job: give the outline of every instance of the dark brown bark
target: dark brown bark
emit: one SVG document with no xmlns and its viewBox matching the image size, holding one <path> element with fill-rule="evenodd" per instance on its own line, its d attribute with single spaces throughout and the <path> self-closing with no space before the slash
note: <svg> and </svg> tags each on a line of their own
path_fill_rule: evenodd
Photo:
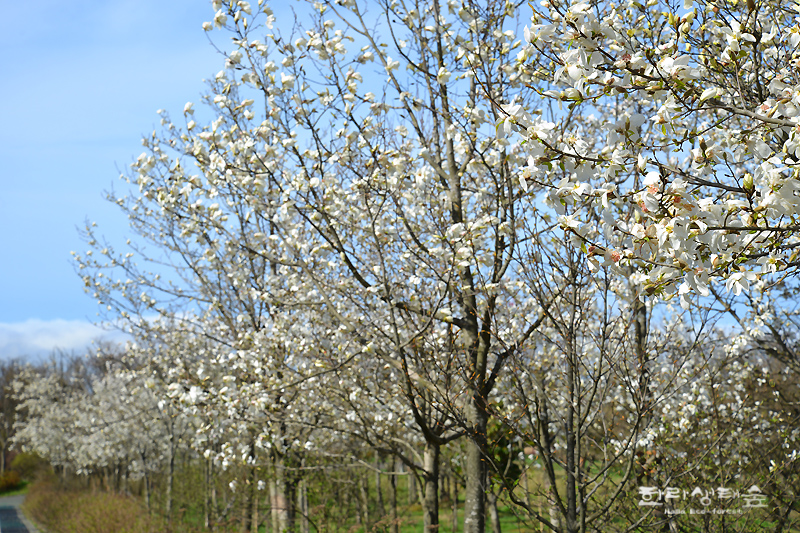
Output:
<svg viewBox="0 0 800 533">
<path fill-rule="evenodd" d="M 394 473 L 396 464 L 395 458 L 392 458 L 392 473 L 389 477 L 389 495 L 390 517 L 391 521 L 390 526 L 390 533 L 399 533 L 397 502 L 397 477 Z"/>
<path fill-rule="evenodd" d="M 385 507 L 381 482 L 382 467 L 380 459 L 380 455 L 376 452 L 375 463 L 376 468 L 375 475 L 376 494 L 377 500 L 377 506 L 379 517 L 382 518 L 386 516 L 386 511 Z"/>
<path fill-rule="evenodd" d="M 453 533 L 458 533 L 458 507 L 459 509 L 458 500 L 458 480 L 455 475 L 453 477 L 451 493 L 452 501 L 452 524 L 451 528 Z"/>
</svg>

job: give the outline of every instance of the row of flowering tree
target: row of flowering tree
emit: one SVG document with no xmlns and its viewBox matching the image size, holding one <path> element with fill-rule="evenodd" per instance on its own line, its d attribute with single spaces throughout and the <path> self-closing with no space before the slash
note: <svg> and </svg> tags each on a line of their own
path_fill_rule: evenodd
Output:
<svg viewBox="0 0 800 533">
<path fill-rule="evenodd" d="M 325 452 L 346 457 L 347 443 L 363 445 L 421 481 L 424 530 L 437 531 L 442 472 L 458 471 L 464 485 L 463 529 L 470 533 L 499 528 L 498 495 L 530 525 L 568 532 L 702 527 L 676 512 L 675 498 L 644 500 L 639 489 L 728 488 L 769 490 L 767 510 L 729 520 L 741 531 L 764 519 L 784 527 L 796 519 L 790 479 L 796 474 L 793 399 L 780 391 L 796 377 L 794 311 L 779 291 L 790 288 L 796 262 L 795 89 L 796 7 L 777 2 L 543 2 L 541 6 L 495 1 L 339 1 L 299 3 L 294 14 L 266 2 L 216 1 L 206 32 L 226 31 L 232 40 L 217 43 L 226 67 L 209 80 L 202 106 L 189 103 L 176 121 L 163 111 L 160 129 L 144 139 L 145 151 L 130 168 L 122 195 L 110 197 L 128 215 L 135 237 L 122 249 L 88 226 L 89 252 L 76 256 L 86 287 L 109 312 L 108 318 L 138 339 L 128 353 L 158 404 L 193 422 L 192 446 L 207 462 L 207 472 L 244 461 L 250 471 L 244 482 L 254 502 L 259 481 L 268 481 L 276 530 L 295 528 L 296 493 Z M 752 462 L 763 445 L 772 464 Z"/>
<path fill-rule="evenodd" d="M 424 486 L 420 504 L 433 521 L 443 497 L 455 506 L 452 517 L 463 516 L 457 496 L 466 471 L 463 441 L 437 447 L 435 456 L 413 419 L 415 415 L 391 394 L 393 373 L 370 357 L 353 368 L 339 368 L 331 381 L 307 380 L 313 386 L 291 391 L 300 409 L 266 408 L 267 394 L 253 394 L 254 374 L 242 373 L 242 353 L 213 357 L 206 337 L 189 338 L 184 332 L 173 338 L 176 345 L 158 368 L 158 346 L 129 346 L 124 369 L 116 359 L 104 373 L 49 372 L 19 376 L 21 418 L 15 442 L 49 459 L 64 476 L 70 471 L 119 491 L 140 491 L 148 503 L 156 496 L 155 509 L 170 514 L 174 494 L 196 493 L 180 502 L 204 511 L 206 525 L 214 529 L 235 519 L 246 529 L 267 519 L 274 531 L 331 527 L 332 516 L 320 510 L 336 499 L 346 514 L 338 518 L 344 526 L 355 515 L 363 526 L 394 527 L 409 520 L 407 506 L 398 503 L 397 474 L 414 476 Z M 493 531 L 499 531 L 498 499 L 514 506 L 524 528 L 536 527 L 536 520 L 561 531 L 571 518 L 570 505 L 575 505 L 579 530 L 658 529 L 669 526 L 700 530 L 709 524 L 675 514 L 700 497 L 685 495 L 711 486 L 715 505 L 741 516 L 727 525 L 737 531 L 759 531 L 767 522 L 791 530 L 798 471 L 793 450 L 796 439 L 795 376 L 787 368 L 762 357 L 734 359 L 757 346 L 731 346 L 719 330 L 704 335 L 679 326 L 651 331 L 650 347 L 665 356 L 650 367 L 646 398 L 642 393 L 641 374 L 624 367 L 625 340 L 613 334 L 593 335 L 593 328 L 611 328 L 609 322 L 584 320 L 578 313 L 571 345 L 558 330 L 565 324 L 544 328 L 535 348 L 514 359 L 510 380 L 500 380 L 493 403 L 495 407 L 484 453 L 491 475 L 486 494 Z M 685 499 L 667 500 L 665 509 L 648 510 L 645 489 L 678 489 Z M 355 493 L 345 484 L 332 489 L 323 480 L 334 472 L 352 472 L 354 467 L 363 472 L 354 479 Z M 202 473 L 199 479 L 176 473 L 176 455 Z M 131 372 L 133 361 L 145 354 L 150 366 Z M 729 500 L 718 500 L 716 489 L 731 489 Z M 567 466 L 572 459 L 576 479 L 571 488 Z M 638 415 L 645 402 L 655 407 L 650 414 Z M 436 483 L 430 483 L 431 469 L 438 469 Z M 168 391 L 163 387 L 165 375 L 172 381 Z M 368 481 L 367 472 L 375 473 L 376 483 Z M 760 487 L 757 495 L 746 492 L 754 486 Z"/>
</svg>

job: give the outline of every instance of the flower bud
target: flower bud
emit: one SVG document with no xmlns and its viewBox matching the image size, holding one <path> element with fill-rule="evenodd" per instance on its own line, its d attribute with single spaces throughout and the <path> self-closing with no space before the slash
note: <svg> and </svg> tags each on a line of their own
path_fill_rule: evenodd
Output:
<svg viewBox="0 0 800 533">
<path fill-rule="evenodd" d="M 754 189 L 754 183 L 752 174 L 748 173 L 746 173 L 743 180 L 743 187 L 748 194 L 748 195 L 752 193 Z"/>
</svg>

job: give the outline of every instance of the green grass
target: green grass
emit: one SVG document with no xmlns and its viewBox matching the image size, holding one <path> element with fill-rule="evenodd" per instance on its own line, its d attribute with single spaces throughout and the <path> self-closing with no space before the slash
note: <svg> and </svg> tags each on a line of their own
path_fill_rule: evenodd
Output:
<svg viewBox="0 0 800 533">
<path fill-rule="evenodd" d="M 498 510 L 500 517 L 501 528 L 503 533 L 522 533 L 531 531 L 530 528 L 521 523 L 517 517 L 510 511 L 508 507 L 501 506 Z M 414 510 L 405 516 L 405 520 L 400 529 L 401 533 L 421 533 L 423 525 L 422 510 Z M 440 526 L 438 530 L 441 533 L 453 533 L 452 524 L 452 507 L 445 503 L 446 507 L 440 508 L 439 518 Z M 458 526 L 457 531 L 463 531 L 463 522 L 464 518 L 463 501 L 459 501 Z M 486 527 L 487 532 L 491 530 L 487 508 Z"/>
<path fill-rule="evenodd" d="M 423 533 L 423 517 L 421 508 L 418 503 L 409 507 L 405 506 L 398 508 L 398 519 L 400 523 L 399 532 L 404 533 Z M 525 533 L 530 532 L 531 528 L 523 523 L 506 507 L 500 507 L 499 511 L 502 533 Z M 439 533 L 453 533 L 452 522 L 452 508 L 448 502 L 444 502 L 439 514 Z M 363 527 L 358 527 L 354 519 L 345 523 L 333 524 L 324 524 L 320 531 L 338 531 L 350 533 L 366 533 Z M 457 531 L 463 531 L 464 512 L 462 499 L 459 504 Z M 371 516 L 372 527 L 369 531 L 383 532 L 389 530 L 388 525 L 375 527 L 378 516 Z M 491 531 L 489 520 L 487 513 L 486 531 Z M 262 525 L 259 529 L 260 533 L 268 530 Z M 299 516 L 296 522 L 299 526 Z"/>
<path fill-rule="evenodd" d="M 144 508 L 141 497 L 128 497 L 96 490 L 87 490 L 88 483 L 68 484 L 73 490 L 58 487 L 52 479 L 50 484 L 35 483 L 8 494 L 29 494 L 24 507 L 28 515 L 52 533 L 117 531 L 135 533 L 170 531 L 174 533 L 194 533 L 206 531 L 203 527 L 202 487 L 197 484 L 186 483 L 181 490 L 176 490 L 172 522 L 169 526 L 158 513 L 163 507 L 161 488 L 154 490 L 151 516 Z M 312 521 L 321 533 L 385 533 L 389 531 L 388 520 L 379 514 L 373 476 L 370 488 L 369 531 L 356 523 L 358 499 L 351 490 L 348 497 L 339 498 L 335 491 L 347 485 L 327 483 L 323 478 L 312 480 L 309 505 Z M 397 484 L 398 515 L 401 533 L 422 533 L 423 525 L 422 509 L 419 501 L 409 504 L 407 479 Z M 518 519 L 514 512 L 522 511 L 501 500 L 499 511 L 503 533 L 540 532 L 542 528 L 536 521 Z M 528 473 L 531 505 L 547 516 L 547 511 L 543 494 L 546 483 L 542 469 L 532 468 Z M 444 491 L 439 509 L 439 533 L 452 533 L 452 505 Z M 216 531 L 239 531 L 240 509 L 235 507 L 229 511 L 229 523 Z M 262 523 L 269 523 L 270 515 L 267 493 L 259 492 L 259 516 Z M 749 522 L 748 531 L 761 530 L 756 525 L 767 525 L 760 516 L 749 514 L 736 520 L 736 524 Z M 624 528 L 631 518 L 624 513 L 611 519 L 608 526 Z M 463 531 L 464 503 L 463 496 L 458 503 L 458 531 Z M 388 513 L 388 480 L 382 478 L 384 505 Z M 699 523 L 697 517 L 681 517 L 678 521 L 694 527 Z M 641 510 L 629 502 L 621 502 L 622 506 L 634 513 Z M 622 477 L 613 470 L 608 476 L 616 482 Z M 563 476 L 558 475 L 556 484 L 562 489 Z M 492 531 L 487 510 L 487 532 Z M 295 525 L 299 531 L 300 519 L 298 514 Z M 267 528 L 262 525 L 259 531 L 267 532 Z M 220 501 L 218 505 L 222 508 L 226 502 Z"/>
</svg>

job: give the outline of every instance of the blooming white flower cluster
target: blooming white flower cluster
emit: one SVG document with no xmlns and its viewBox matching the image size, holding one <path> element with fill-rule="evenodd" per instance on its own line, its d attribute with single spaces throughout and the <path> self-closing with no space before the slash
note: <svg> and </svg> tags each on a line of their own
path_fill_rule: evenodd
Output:
<svg viewBox="0 0 800 533">
<path fill-rule="evenodd" d="M 518 60 L 549 82 L 551 87 L 539 94 L 570 109 L 555 116 L 559 137 L 542 136 L 518 107 L 506 106 L 499 133 L 511 132 L 509 123 L 520 125 L 525 149 L 531 157 L 519 180 L 525 184 L 532 179 L 552 187 L 551 206 L 562 213 L 568 206 L 576 211 L 561 222 L 594 250 L 612 250 L 625 265 L 635 266 L 643 292 L 668 298 L 688 292 L 706 294 L 710 279 L 725 278 L 727 289 L 738 294 L 763 274 L 795 268 L 800 203 L 798 169 L 800 82 L 796 75 L 794 50 L 798 40 L 797 5 L 765 1 L 753 12 L 744 2 L 725 4 L 686 1 L 683 9 L 664 1 L 595 4 L 554 1 L 534 13 L 526 32 L 527 52 Z M 596 211 L 603 213 L 602 231 L 594 233 L 583 230 L 581 222 L 588 224 Z M 613 124 L 605 137 L 598 130 L 605 124 Z M 636 226 L 623 222 L 633 214 Z"/>
</svg>

